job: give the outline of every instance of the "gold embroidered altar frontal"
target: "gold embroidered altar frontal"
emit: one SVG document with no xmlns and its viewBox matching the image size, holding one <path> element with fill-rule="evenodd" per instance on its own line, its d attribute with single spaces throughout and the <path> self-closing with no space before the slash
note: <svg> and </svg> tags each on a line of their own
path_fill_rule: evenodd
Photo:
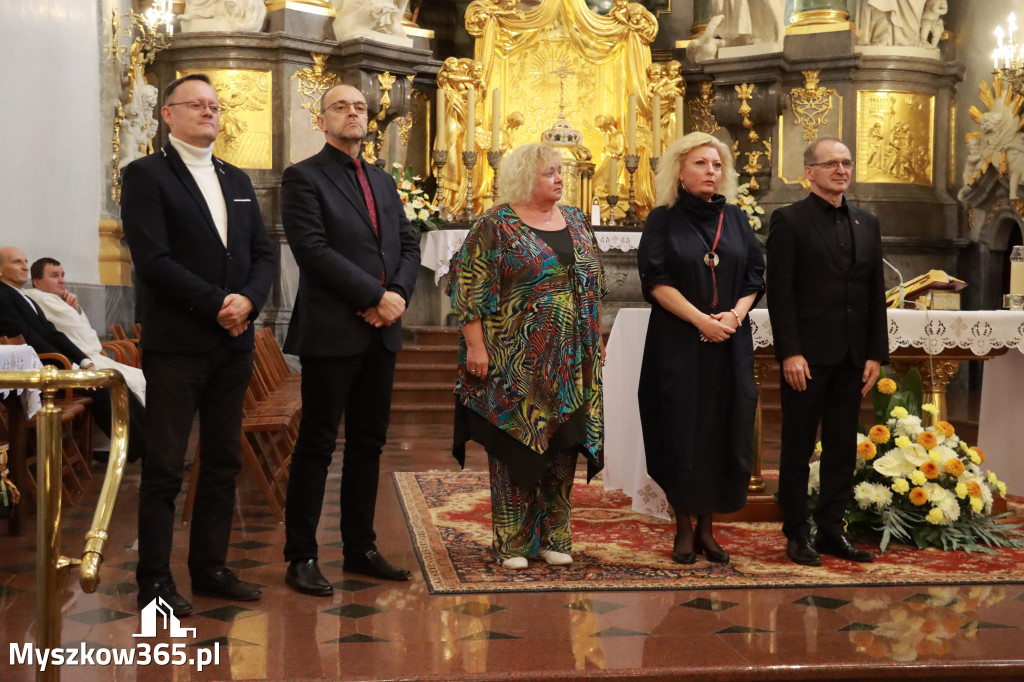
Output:
<svg viewBox="0 0 1024 682">
<path fill-rule="evenodd" d="M 466 30 L 476 38 L 475 55 L 478 71 L 477 119 L 482 129 L 475 136 L 479 151 L 495 150 L 489 134 L 493 106 L 491 92 L 499 88 L 502 117 L 521 113 L 522 124 L 515 127 L 503 125 L 502 146 L 504 152 L 527 142 L 540 141 L 542 132 L 552 126 L 559 117 L 560 89 L 564 87 L 565 116 L 570 124 L 582 133 L 582 143 L 592 154 L 598 168 L 606 162 L 605 135 L 594 121 L 598 115 L 613 116 L 619 123 L 619 130 L 625 131 L 628 95 L 637 95 L 637 146 L 641 159 L 636 178 L 638 210 L 644 215 L 653 204 L 653 184 L 648 161 L 652 135 L 649 124 L 651 100 L 647 71 L 651 63 L 649 46 L 658 31 L 655 18 L 643 5 L 618 0 L 606 16 L 597 15 L 587 7 L 585 0 L 544 0 L 536 9 L 526 12 L 516 9 L 516 0 L 475 0 L 466 12 Z M 442 186 L 446 206 L 458 209 L 465 201 L 464 169 L 460 161 L 465 142 L 465 105 L 457 100 L 449 103 L 456 115 L 449 119 L 448 162 L 444 169 Z M 478 212 L 489 189 L 491 173 L 486 164 L 476 164 L 473 175 L 473 194 Z M 598 172 L 594 185 L 606 183 Z"/>
</svg>

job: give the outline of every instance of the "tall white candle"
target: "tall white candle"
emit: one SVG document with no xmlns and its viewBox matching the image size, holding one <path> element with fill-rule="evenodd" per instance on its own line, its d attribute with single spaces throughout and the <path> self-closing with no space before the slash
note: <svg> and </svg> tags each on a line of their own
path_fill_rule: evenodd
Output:
<svg viewBox="0 0 1024 682">
<path fill-rule="evenodd" d="M 491 146 L 490 150 L 494 152 L 500 151 L 501 118 L 500 89 L 496 88 L 492 92 Z"/>
<path fill-rule="evenodd" d="M 675 97 L 676 128 L 676 140 L 684 136 L 684 116 L 683 109 L 684 103 L 682 95 Z"/>
<path fill-rule="evenodd" d="M 637 104 L 636 95 L 630 95 L 628 99 L 628 111 L 627 115 L 628 121 L 628 155 L 636 155 L 636 110 Z"/>
<path fill-rule="evenodd" d="M 1011 262 L 1010 267 L 1010 277 L 1009 294 L 1024 294 L 1024 262 Z"/>
<path fill-rule="evenodd" d="M 609 170 L 608 193 L 612 195 L 617 195 L 618 181 L 618 175 L 617 160 L 613 155 L 609 161 Z"/>
<path fill-rule="evenodd" d="M 446 119 L 447 115 L 446 108 L 446 97 L 445 92 L 442 88 L 438 88 L 436 100 L 436 124 L 437 128 L 435 142 L 435 149 L 444 150 L 447 148 L 446 131 Z"/>
<path fill-rule="evenodd" d="M 652 102 L 652 119 L 653 141 L 653 149 L 650 153 L 651 157 L 658 158 L 661 154 L 661 98 L 659 94 L 654 94 Z"/>
<path fill-rule="evenodd" d="M 467 126 L 465 140 L 466 142 L 465 151 L 475 151 L 475 89 L 471 88 L 467 90 L 467 103 L 466 122 Z"/>
</svg>

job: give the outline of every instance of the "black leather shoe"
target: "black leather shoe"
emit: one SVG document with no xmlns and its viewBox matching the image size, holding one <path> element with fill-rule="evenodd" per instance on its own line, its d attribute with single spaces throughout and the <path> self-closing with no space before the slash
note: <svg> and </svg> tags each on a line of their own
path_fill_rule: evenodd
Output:
<svg viewBox="0 0 1024 682">
<path fill-rule="evenodd" d="M 786 547 L 786 554 L 790 561 L 801 565 L 812 566 L 822 566 L 822 559 L 812 546 L 809 540 L 805 538 L 799 539 L 788 539 Z"/>
<path fill-rule="evenodd" d="M 261 591 L 251 584 L 240 581 L 230 568 L 223 568 L 201 577 L 192 577 L 192 595 L 199 595 L 212 596 L 235 601 L 250 601 L 257 600 L 261 595 Z"/>
<path fill-rule="evenodd" d="M 712 548 L 705 546 L 699 535 L 694 537 L 694 551 L 698 554 L 703 553 L 708 560 L 715 563 L 725 564 L 730 562 L 730 555 L 720 547 L 716 548 Z"/>
<path fill-rule="evenodd" d="M 362 554 L 345 557 L 343 569 L 348 572 L 353 572 L 367 575 L 385 580 L 402 581 L 411 579 L 411 572 L 405 569 L 391 565 L 376 549 L 371 549 Z"/>
<path fill-rule="evenodd" d="M 180 595 L 177 591 L 173 580 L 165 579 L 139 585 L 139 591 L 137 595 L 137 604 L 140 609 L 145 607 L 156 598 L 161 599 L 173 612 L 178 619 L 191 615 L 194 611 L 193 605 Z"/>
<path fill-rule="evenodd" d="M 306 559 L 291 562 L 286 573 L 286 583 L 295 590 L 303 594 L 318 596 L 333 596 L 333 587 L 324 577 L 319 569 L 317 559 Z"/>
<path fill-rule="evenodd" d="M 680 553 L 673 550 L 672 557 L 673 562 L 680 564 L 692 564 L 696 562 L 696 552 L 692 551 L 685 553 Z"/>
<path fill-rule="evenodd" d="M 819 534 L 815 537 L 814 548 L 820 553 L 855 562 L 871 562 L 875 559 L 875 555 L 868 551 L 859 549 L 853 545 L 845 533 L 833 534 Z"/>
</svg>

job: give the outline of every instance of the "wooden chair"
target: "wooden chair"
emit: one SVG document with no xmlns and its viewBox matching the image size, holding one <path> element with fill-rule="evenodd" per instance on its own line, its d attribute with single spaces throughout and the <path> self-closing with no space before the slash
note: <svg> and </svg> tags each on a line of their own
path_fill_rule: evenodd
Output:
<svg viewBox="0 0 1024 682">
<path fill-rule="evenodd" d="M 72 389 L 65 389 L 55 400 L 55 405 L 61 410 L 62 434 L 62 500 L 70 506 L 76 504 L 85 490 L 82 481 L 92 479 L 90 467 L 93 439 L 91 406 L 92 398 L 75 395 Z M 18 415 L 11 409 L 6 409 L 6 415 L 0 415 L 0 438 L 17 440 L 18 431 L 24 427 L 24 447 L 11 448 L 11 469 L 14 482 L 24 494 L 34 499 L 36 494 L 35 463 L 37 450 L 35 435 L 36 418 L 24 419 L 24 426 L 18 423 L 23 417 Z M 56 364 L 62 369 L 71 369 L 71 362 L 63 354 L 39 354 L 40 359 Z M 0 343 L 16 345 L 24 344 L 24 337 L 0 337 Z M 23 497 L 22 504 L 28 499 Z"/>
<path fill-rule="evenodd" d="M 288 476 L 292 452 L 297 438 L 301 416 L 300 374 L 289 371 L 280 350 L 269 328 L 257 331 L 253 373 L 245 395 L 241 441 L 243 465 L 257 483 L 267 500 L 268 507 L 278 522 L 283 522 Z M 201 453 L 197 453 L 192 468 L 182 516 L 183 523 L 190 522 L 200 467 Z"/>
</svg>

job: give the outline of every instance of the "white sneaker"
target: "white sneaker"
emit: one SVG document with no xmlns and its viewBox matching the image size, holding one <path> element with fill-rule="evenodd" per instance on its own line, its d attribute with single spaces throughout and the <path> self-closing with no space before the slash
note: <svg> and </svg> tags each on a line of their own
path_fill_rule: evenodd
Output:
<svg viewBox="0 0 1024 682">
<path fill-rule="evenodd" d="M 505 560 L 501 563 L 501 566 L 506 569 L 516 570 L 520 569 L 524 569 L 528 567 L 528 561 L 526 557 L 517 556 L 519 557 L 512 557 Z"/>
<path fill-rule="evenodd" d="M 538 556 L 549 565 L 567 565 L 572 564 L 573 560 L 570 554 L 558 552 L 550 549 L 540 551 Z"/>
</svg>

